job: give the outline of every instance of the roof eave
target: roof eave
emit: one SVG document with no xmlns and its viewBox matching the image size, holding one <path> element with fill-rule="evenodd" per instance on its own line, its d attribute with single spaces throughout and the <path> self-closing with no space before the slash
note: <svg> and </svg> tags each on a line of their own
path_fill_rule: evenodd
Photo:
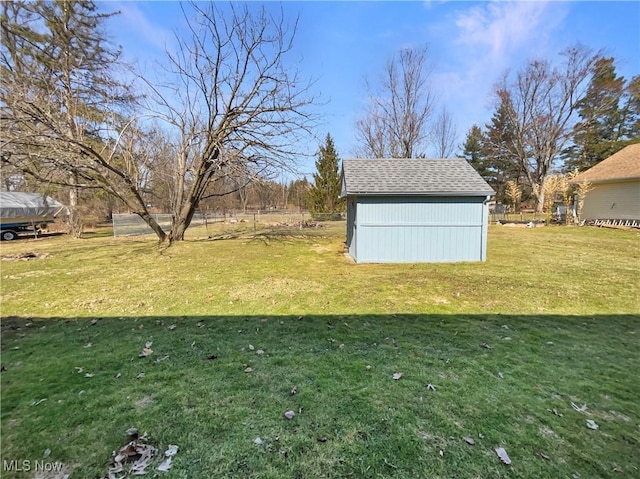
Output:
<svg viewBox="0 0 640 479">
<path fill-rule="evenodd" d="M 422 192 L 386 192 L 364 191 L 348 191 L 343 195 L 344 197 L 351 196 L 467 196 L 471 197 L 486 196 L 491 196 L 495 194 L 495 191 L 491 190 L 487 191 L 460 192 L 452 191 Z"/>
<path fill-rule="evenodd" d="M 574 178 L 569 184 L 577 184 L 581 183 L 586 182 L 594 184 L 601 183 L 626 182 L 629 181 L 640 180 L 640 176 L 633 176 L 629 177 L 608 178 L 604 179 L 582 179 L 579 177 Z"/>
</svg>

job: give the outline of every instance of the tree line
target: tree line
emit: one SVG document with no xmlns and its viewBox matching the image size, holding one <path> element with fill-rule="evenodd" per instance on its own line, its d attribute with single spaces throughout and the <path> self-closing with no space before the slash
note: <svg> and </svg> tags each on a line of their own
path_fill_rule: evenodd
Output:
<svg viewBox="0 0 640 479">
<path fill-rule="evenodd" d="M 57 190 L 68 194 L 71 232 L 78 236 L 88 211 L 125 209 L 142 217 L 162 241 L 180 241 L 196 210 L 296 205 L 320 214 L 341 211 L 338 152 L 329 133 L 318 149 L 312 182 L 304 178 L 285 184 L 276 178 L 296 176 L 295 165 L 318 125 L 313 80 L 303 77 L 291 55 L 298 22 L 254 4 L 181 3 L 187 28 L 176 36 L 175 47 L 166 51 L 161 81 L 155 82 L 123 62 L 122 51 L 107 40 L 106 21 L 118 12 L 103 13 L 93 1 L 57 0 L 49 2 L 17 0 L 2 3 L 0 22 L 3 40 L 0 49 L 1 176 L 4 187 L 37 189 L 50 194 Z M 566 49 L 560 66 L 544 60 L 533 60 L 514 74 L 505 74 L 495 89 L 496 107 L 489 125 L 471 127 L 460 153 L 471 162 L 504 199 L 508 180 L 525 185 L 539 208 L 545 203 L 543 184 L 557 167 L 585 169 L 630 142 L 639 141 L 640 78 L 627 80 L 616 75 L 614 59 L 580 46 Z M 380 76 L 366 81 L 369 103 L 354 126 L 358 157 L 428 157 L 428 150 L 443 158 L 455 154 L 457 136 L 452 116 L 437 100 L 430 78 L 432 71 L 428 48 L 402 49 L 387 62 Z M 149 212 L 167 210 L 174 216 L 170 230 L 164 231 Z"/>
<path fill-rule="evenodd" d="M 586 170 L 630 144 L 640 142 L 640 75 L 627 80 L 617 75 L 614 58 L 595 53 L 584 47 L 576 47 L 564 51 L 564 64 L 556 66 L 547 61 L 531 61 L 513 76 L 505 76 L 495 89 L 497 103 L 490 122 L 483 127 L 474 124 L 469 130 L 462 148 L 462 156 L 470 162 L 497 192 L 497 201 L 508 202 L 514 187 L 522 187 L 527 197 L 532 199 L 538 212 L 542 212 L 549 199 L 544 196 L 552 189 L 545 183 L 554 181 L 555 173 L 570 173 Z"/>
</svg>

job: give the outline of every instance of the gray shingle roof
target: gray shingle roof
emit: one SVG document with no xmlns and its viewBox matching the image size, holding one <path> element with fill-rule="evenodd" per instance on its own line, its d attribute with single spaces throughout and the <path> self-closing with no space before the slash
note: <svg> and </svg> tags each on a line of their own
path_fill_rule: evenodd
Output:
<svg viewBox="0 0 640 479">
<path fill-rule="evenodd" d="M 463 159 L 343 159 L 343 196 L 354 195 L 415 195 L 478 196 L 493 195 L 494 191 L 467 161 Z"/>
</svg>

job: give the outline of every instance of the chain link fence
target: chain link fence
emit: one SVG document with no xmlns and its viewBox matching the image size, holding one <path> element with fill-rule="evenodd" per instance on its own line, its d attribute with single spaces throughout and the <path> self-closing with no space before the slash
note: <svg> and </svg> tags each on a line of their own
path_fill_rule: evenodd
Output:
<svg viewBox="0 0 640 479">
<path fill-rule="evenodd" d="M 135 214 L 112 214 L 113 233 L 115 237 L 153 234 L 153 230 L 147 225 L 141 217 Z M 189 227 L 206 225 L 207 223 L 224 222 L 226 217 L 220 215 L 197 213 L 196 212 Z M 170 231 L 172 224 L 172 214 L 150 214 L 154 219 L 162 228 L 166 232 Z"/>
<path fill-rule="evenodd" d="M 276 225 L 303 228 L 311 217 L 308 212 L 303 211 L 283 210 L 269 209 L 271 210 L 253 210 L 206 213 L 195 213 L 189 228 L 212 225 L 218 223 L 225 223 L 232 225 L 239 223 L 247 224 L 249 228 L 253 227 L 255 233 L 257 224 L 266 225 Z M 113 233 L 115 237 L 154 234 L 151 229 L 142 218 L 134 214 L 112 214 Z M 152 216 L 165 232 L 170 231 L 172 224 L 172 214 L 152 214 Z M 323 221 L 339 219 L 337 215 L 317 215 L 311 219 L 315 221 Z"/>
</svg>

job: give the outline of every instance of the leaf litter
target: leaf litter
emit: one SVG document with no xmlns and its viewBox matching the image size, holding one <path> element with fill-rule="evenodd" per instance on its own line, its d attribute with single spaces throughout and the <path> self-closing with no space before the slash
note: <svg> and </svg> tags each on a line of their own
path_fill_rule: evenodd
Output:
<svg viewBox="0 0 640 479">
<path fill-rule="evenodd" d="M 149 443 L 146 433 L 140 437 L 136 428 L 131 428 L 126 431 L 128 443 L 113 453 L 113 463 L 109 470 L 105 479 L 124 479 L 129 477 L 145 475 L 155 466 L 156 470 L 162 472 L 167 472 L 171 468 L 173 457 L 178 453 L 178 446 L 174 445 L 168 445 L 163 458 L 158 457 L 158 448 Z"/>
</svg>

